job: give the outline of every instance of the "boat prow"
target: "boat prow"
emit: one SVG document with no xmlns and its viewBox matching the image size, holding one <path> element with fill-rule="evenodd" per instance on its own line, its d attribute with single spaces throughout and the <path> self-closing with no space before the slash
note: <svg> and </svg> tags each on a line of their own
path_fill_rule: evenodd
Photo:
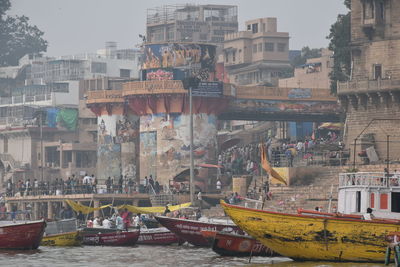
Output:
<svg viewBox="0 0 400 267">
<path fill-rule="evenodd" d="M 35 221 L 16 223 L 12 222 L 3 224 L 0 225 L 0 249 L 19 249 L 23 250 L 36 249 L 38 248 L 42 239 L 46 225 L 46 223 L 43 219 L 39 221 Z"/>
<path fill-rule="evenodd" d="M 81 244 L 82 238 L 79 231 L 74 231 L 72 232 L 71 232 L 55 234 L 48 235 L 43 237 L 41 244 L 43 246 L 80 246 Z"/>
<path fill-rule="evenodd" d="M 357 262 L 383 262 L 387 245 L 385 238 L 388 233 L 399 231 L 400 225 L 398 222 L 391 220 L 374 220 L 370 221 L 354 218 L 327 216 L 322 216 L 299 214 L 290 214 L 260 210 L 246 208 L 227 204 L 221 200 L 221 204 L 225 211 L 239 227 L 258 240 L 267 247 L 280 254 L 291 258 L 297 260 L 352 261 Z"/>
</svg>

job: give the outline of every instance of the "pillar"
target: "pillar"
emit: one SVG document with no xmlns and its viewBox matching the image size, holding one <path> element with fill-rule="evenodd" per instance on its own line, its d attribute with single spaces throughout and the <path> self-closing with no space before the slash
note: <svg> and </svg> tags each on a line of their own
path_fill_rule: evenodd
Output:
<svg viewBox="0 0 400 267">
<path fill-rule="evenodd" d="M 118 180 L 121 174 L 129 178 L 136 180 L 139 178 L 138 163 L 139 149 L 139 117 L 135 115 L 123 114 L 119 114 L 117 109 L 112 115 L 104 114 L 99 116 L 98 119 L 99 128 L 98 133 L 98 148 L 97 171 L 97 176 L 100 181 L 104 182 L 109 176 Z"/>
<path fill-rule="evenodd" d="M 95 208 L 99 208 L 100 206 L 100 200 L 95 200 L 93 201 L 94 207 Z M 96 210 L 95 212 L 94 210 L 94 217 L 99 217 L 100 215 L 100 210 Z"/>
<path fill-rule="evenodd" d="M 31 203 L 33 204 L 31 217 L 33 217 L 30 219 L 35 220 L 39 219 L 39 207 L 40 203 L 36 202 Z"/>
<path fill-rule="evenodd" d="M 54 218 L 54 214 L 52 213 L 54 213 L 52 203 L 53 202 L 49 201 L 47 203 L 47 217 L 48 219 L 52 219 Z"/>
<path fill-rule="evenodd" d="M 186 169 L 190 167 L 190 118 L 189 114 L 183 113 L 178 114 L 157 114 L 141 116 L 140 121 L 140 178 L 151 175 L 159 181 L 160 185 L 168 184 L 173 177 Z M 198 113 L 193 115 L 194 139 L 194 156 L 195 166 L 202 163 L 216 163 L 217 138 L 216 115 L 204 113 Z M 200 172 L 198 176 L 203 176 Z"/>
</svg>

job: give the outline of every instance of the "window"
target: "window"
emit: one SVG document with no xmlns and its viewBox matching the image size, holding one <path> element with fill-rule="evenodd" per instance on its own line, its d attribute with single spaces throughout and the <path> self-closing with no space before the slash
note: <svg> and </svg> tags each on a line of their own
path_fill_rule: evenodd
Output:
<svg viewBox="0 0 400 267">
<path fill-rule="evenodd" d="M 129 78 L 130 76 L 130 70 L 128 69 L 120 69 L 120 77 Z"/>
<path fill-rule="evenodd" d="M 228 52 L 225 52 L 225 62 L 228 63 L 228 54 L 229 56 Z"/>
<path fill-rule="evenodd" d="M 91 72 L 94 73 L 106 73 L 107 71 L 107 65 L 106 63 L 98 62 L 92 62 L 91 65 Z"/>
<path fill-rule="evenodd" d="M 253 47 L 253 53 L 256 53 L 257 51 L 257 44 L 254 44 Z"/>
<path fill-rule="evenodd" d="M 278 51 L 281 52 L 285 52 L 286 48 L 286 44 L 284 43 L 278 43 Z"/>
<path fill-rule="evenodd" d="M 363 15 L 364 19 L 372 19 L 374 18 L 375 8 L 373 0 L 367 0 L 363 2 Z"/>
<path fill-rule="evenodd" d="M 256 24 L 252 24 L 252 33 L 258 33 L 258 23 L 254 23 Z"/>
<path fill-rule="evenodd" d="M 269 42 L 265 42 L 267 43 L 264 43 L 264 51 L 273 52 L 274 50 L 274 43 Z"/>
<path fill-rule="evenodd" d="M 234 51 L 232 55 L 232 59 L 234 63 L 236 60 L 236 51 Z"/>
<path fill-rule="evenodd" d="M 4 136 L 4 140 L 3 153 L 8 153 L 8 137 Z"/>
<path fill-rule="evenodd" d="M 356 194 L 356 212 L 361 212 L 361 191 L 357 191 Z"/>
<path fill-rule="evenodd" d="M 262 43 L 259 43 L 258 46 L 258 51 L 261 52 L 262 52 Z"/>
<path fill-rule="evenodd" d="M 251 24 L 247 25 L 247 30 L 249 30 L 250 32 L 251 28 L 251 25 L 249 25 Z"/>
<path fill-rule="evenodd" d="M 394 212 L 400 212 L 400 193 L 392 192 L 391 195 L 391 211 Z"/>
<path fill-rule="evenodd" d="M 382 66 L 379 64 L 375 64 L 374 66 L 373 64 L 374 76 L 374 80 L 377 80 L 382 78 Z"/>
</svg>

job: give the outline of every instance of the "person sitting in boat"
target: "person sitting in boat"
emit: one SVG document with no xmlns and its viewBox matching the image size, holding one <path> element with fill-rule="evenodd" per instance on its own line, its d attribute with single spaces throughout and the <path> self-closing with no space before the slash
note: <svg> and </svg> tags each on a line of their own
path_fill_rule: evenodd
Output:
<svg viewBox="0 0 400 267">
<path fill-rule="evenodd" d="M 134 217 L 133 222 L 133 226 L 136 228 L 140 228 L 141 216 L 141 214 L 139 213 Z"/>
<path fill-rule="evenodd" d="M 123 217 L 122 219 L 121 214 L 118 214 L 116 217 L 116 222 L 115 220 L 116 226 L 116 228 L 119 230 L 124 230 L 124 226 Z"/>
<path fill-rule="evenodd" d="M 165 216 L 166 216 L 171 212 L 168 206 L 169 205 L 166 205 L 165 210 L 163 214 Z"/>
<path fill-rule="evenodd" d="M 102 228 L 101 222 L 99 218 L 100 217 L 96 217 L 93 222 L 93 228 Z"/>
<path fill-rule="evenodd" d="M 105 218 L 102 223 L 103 228 L 110 229 L 112 227 L 111 220 L 110 222 L 109 217 L 105 217 Z"/>
<path fill-rule="evenodd" d="M 367 208 L 367 213 L 364 214 L 363 217 L 364 220 L 372 220 L 374 219 L 374 215 L 372 213 L 373 210 L 371 208 Z"/>
<path fill-rule="evenodd" d="M 93 217 L 91 220 L 90 218 L 87 222 L 86 227 L 89 228 L 93 228 Z"/>
</svg>

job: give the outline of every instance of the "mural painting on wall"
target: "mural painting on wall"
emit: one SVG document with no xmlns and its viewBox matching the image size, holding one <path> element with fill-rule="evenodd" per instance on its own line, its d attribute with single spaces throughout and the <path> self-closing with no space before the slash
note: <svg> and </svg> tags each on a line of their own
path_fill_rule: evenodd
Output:
<svg viewBox="0 0 400 267">
<path fill-rule="evenodd" d="M 153 175 L 153 177 L 157 177 L 156 169 L 157 165 L 156 166 L 157 158 L 157 131 L 148 131 L 146 132 L 141 132 L 140 135 L 140 169 L 142 177 L 146 176 Z"/>
<path fill-rule="evenodd" d="M 109 176 L 114 177 L 118 177 L 121 173 L 121 160 L 120 162 L 121 145 L 115 142 L 116 128 L 116 122 L 119 116 L 111 116 L 105 115 L 98 118 L 99 123 L 98 128 L 98 166 L 108 166 L 98 172 L 98 176 L 101 180 L 105 179 Z"/>
<path fill-rule="evenodd" d="M 138 157 L 136 149 L 136 142 L 130 142 L 126 143 L 121 143 L 121 159 L 122 175 L 127 177 L 128 179 L 132 178 L 133 179 L 137 178 L 137 169 L 136 165 L 138 161 L 137 157 Z"/>
<path fill-rule="evenodd" d="M 157 141 L 158 149 L 156 146 L 159 155 L 157 165 L 160 167 L 157 169 L 159 177 L 171 177 L 189 166 L 190 150 L 190 132 L 189 128 L 190 120 L 190 115 L 172 114 L 168 115 L 162 114 L 153 114 L 141 118 L 141 149 L 146 145 L 142 140 L 142 135 L 149 131 L 157 131 Z M 214 115 L 200 114 L 194 114 L 194 155 L 196 164 L 208 162 L 212 162 L 215 158 L 216 138 L 217 133 L 216 126 L 216 118 Z M 140 168 L 144 167 L 142 163 Z M 141 156 L 143 154 L 141 150 Z"/>
<path fill-rule="evenodd" d="M 190 64 L 193 67 L 204 69 L 208 69 L 213 72 L 214 70 L 216 59 L 216 47 L 212 45 L 200 44 L 186 44 L 170 43 L 168 44 L 150 44 L 145 46 L 145 58 L 142 67 L 143 69 L 164 68 L 186 66 Z"/>
<path fill-rule="evenodd" d="M 287 101 L 287 102 L 272 100 L 247 100 L 241 99 L 235 101 L 237 109 L 242 110 L 256 110 L 262 112 L 303 112 L 308 113 L 333 111 L 336 112 L 340 110 L 339 104 L 332 104 L 317 102 L 291 102 Z"/>
<path fill-rule="evenodd" d="M 135 142 L 136 140 L 139 136 L 139 121 L 138 116 L 132 115 L 124 115 L 126 116 L 121 116 L 121 118 L 117 120 L 116 127 L 116 138 L 115 142 L 120 143 Z"/>
</svg>

